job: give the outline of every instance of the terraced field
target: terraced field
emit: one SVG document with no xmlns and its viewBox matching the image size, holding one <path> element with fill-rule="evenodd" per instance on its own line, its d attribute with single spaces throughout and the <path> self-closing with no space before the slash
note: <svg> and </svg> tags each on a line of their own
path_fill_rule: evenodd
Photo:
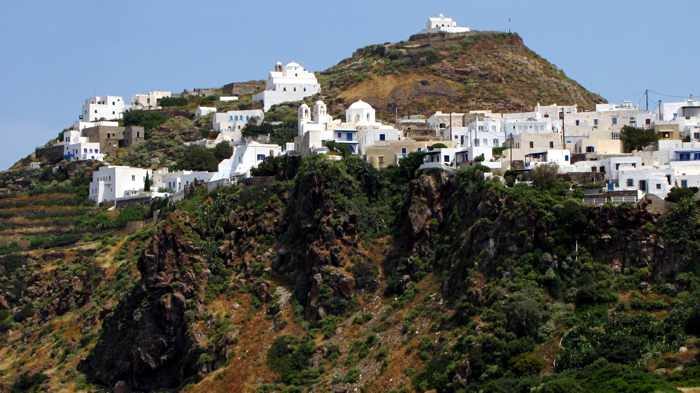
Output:
<svg viewBox="0 0 700 393">
<path fill-rule="evenodd" d="M 27 387 L 48 379 L 58 390 L 67 392 L 93 390 L 76 369 L 78 361 L 84 357 L 96 338 L 101 318 L 112 309 L 123 295 L 137 280 L 136 261 L 148 236 L 148 228 L 134 230 L 133 217 L 141 225 L 143 209 L 126 210 L 112 211 L 97 207 L 68 193 L 55 192 L 42 194 L 17 194 L 0 198 L 0 334 L 0 391 L 9 386 L 18 391 L 25 391 Z M 16 384 L 18 380 L 26 385 Z"/>
<path fill-rule="evenodd" d="M 0 199 L 0 255 L 11 252 L 28 251 L 47 248 L 71 246 L 85 237 L 90 237 L 90 229 L 80 223 L 91 214 L 95 213 L 97 209 L 78 199 L 72 194 L 58 193 L 49 193 L 37 195 L 22 194 L 6 197 Z"/>
</svg>

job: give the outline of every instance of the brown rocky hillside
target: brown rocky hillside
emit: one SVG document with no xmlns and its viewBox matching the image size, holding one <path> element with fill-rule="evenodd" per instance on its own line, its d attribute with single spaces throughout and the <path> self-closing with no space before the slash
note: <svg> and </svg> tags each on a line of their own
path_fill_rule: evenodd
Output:
<svg viewBox="0 0 700 393">
<path fill-rule="evenodd" d="M 592 109 L 595 103 L 605 102 L 602 97 L 587 90 L 575 81 L 566 76 L 564 72 L 528 48 L 518 34 L 487 32 L 474 32 L 459 36 L 433 35 L 417 35 L 406 41 L 368 46 L 358 50 L 351 56 L 320 74 L 323 94 L 330 102 L 336 112 L 358 98 L 370 103 L 386 118 L 393 118 L 396 105 L 400 115 L 421 113 L 428 114 L 435 111 L 489 109 L 496 111 L 518 111 L 529 110 L 538 103 L 577 104 L 584 108 Z"/>
</svg>

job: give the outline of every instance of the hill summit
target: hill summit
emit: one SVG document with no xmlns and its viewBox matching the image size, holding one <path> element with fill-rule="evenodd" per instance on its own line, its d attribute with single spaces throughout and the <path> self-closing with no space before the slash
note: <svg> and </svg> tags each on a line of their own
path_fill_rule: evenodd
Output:
<svg viewBox="0 0 700 393">
<path fill-rule="evenodd" d="M 356 50 L 353 55 L 321 73 L 320 80 L 324 96 L 330 97 L 332 105 L 339 107 L 358 99 L 367 101 L 385 115 L 402 114 L 428 114 L 438 110 L 447 111 L 460 111 L 482 109 L 507 112 L 529 110 L 538 103 L 576 104 L 584 108 L 593 108 L 596 103 L 606 102 L 602 97 L 587 90 L 577 82 L 566 76 L 564 72 L 528 48 L 518 34 L 512 33 L 472 31 L 458 34 L 439 33 L 414 35 L 408 41 L 372 45 Z"/>
</svg>

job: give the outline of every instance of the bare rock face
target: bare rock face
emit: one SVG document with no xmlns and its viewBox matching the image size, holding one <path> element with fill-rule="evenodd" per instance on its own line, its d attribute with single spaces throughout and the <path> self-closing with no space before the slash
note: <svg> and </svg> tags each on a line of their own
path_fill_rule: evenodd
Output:
<svg viewBox="0 0 700 393">
<path fill-rule="evenodd" d="M 207 277 L 199 251 L 191 238 L 193 235 L 185 218 L 175 218 L 166 222 L 139 259 L 138 266 L 142 276 L 141 281 L 104 322 L 101 336 L 95 348 L 78 368 L 96 382 L 109 386 L 122 383 L 121 387 L 139 391 L 178 387 L 186 377 L 196 375 L 196 361 L 200 352 L 190 332 L 186 315 L 187 310 L 195 307 L 200 289 L 206 284 Z"/>
</svg>

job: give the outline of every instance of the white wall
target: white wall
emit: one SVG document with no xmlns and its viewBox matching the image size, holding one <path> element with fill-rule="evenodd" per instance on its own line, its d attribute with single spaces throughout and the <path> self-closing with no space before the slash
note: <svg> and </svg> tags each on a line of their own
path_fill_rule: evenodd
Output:
<svg viewBox="0 0 700 393">
<path fill-rule="evenodd" d="M 81 120 L 91 122 L 101 120 L 117 120 L 122 119 L 125 106 L 123 99 L 119 96 L 96 96 L 87 99 L 83 105 Z"/>
</svg>

